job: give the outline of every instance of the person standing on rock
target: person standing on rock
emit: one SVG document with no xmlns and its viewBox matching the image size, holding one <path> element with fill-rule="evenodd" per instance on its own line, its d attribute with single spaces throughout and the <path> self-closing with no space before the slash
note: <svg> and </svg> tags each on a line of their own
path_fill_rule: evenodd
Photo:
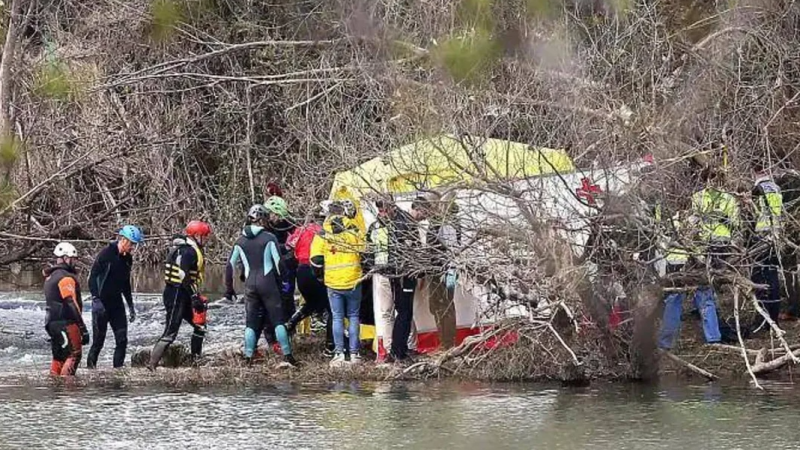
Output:
<svg viewBox="0 0 800 450">
<path fill-rule="evenodd" d="M 132 253 L 138 244 L 144 242 L 144 236 L 140 229 L 132 225 L 127 225 L 119 231 L 117 240 L 111 243 L 100 252 L 93 263 L 89 278 L 89 286 L 92 296 L 92 345 L 87 358 L 87 366 L 95 369 L 100 352 L 104 345 L 108 327 L 110 323 L 115 339 L 115 348 L 113 360 L 113 368 L 123 368 L 128 342 L 127 334 L 128 322 L 134 323 L 136 316 L 131 289 L 131 271 L 133 263 Z M 126 313 L 123 298 L 128 307 L 128 317 Z"/>
<path fill-rule="evenodd" d="M 147 368 L 154 371 L 163 355 L 176 338 L 182 321 L 188 322 L 194 330 L 191 340 L 191 355 L 195 361 L 200 357 L 205 334 L 207 299 L 201 295 L 199 289 L 204 279 L 204 256 L 202 248 L 210 237 L 212 230 L 207 223 L 195 220 L 188 223 L 183 233 L 174 237 L 165 262 L 165 288 L 163 294 L 163 301 L 166 311 L 166 323 L 164 332 L 154 347 Z"/>
<path fill-rule="evenodd" d="M 51 339 L 52 353 L 52 360 L 49 373 L 54 376 L 70 376 L 75 374 L 82 356 L 82 346 L 89 344 L 89 334 L 82 317 L 83 304 L 76 270 L 74 264 L 77 260 L 77 249 L 70 243 L 62 242 L 55 247 L 54 254 L 57 259 L 55 264 L 44 270 L 45 279 L 44 288 L 46 308 L 45 328 Z"/>
<path fill-rule="evenodd" d="M 248 222 L 234 246 L 225 271 L 226 296 L 235 296 L 233 289 L 233 274 L 236 267 L 241 267 L 244 273 L 245 283 L 245 299 L 246 325 L 244 339 L 244 356 L 247 361 L 251 361 L 255 353 L 259 334 L 266 323 L 275 324 L 273 331 L 286 364 L 296 367 L 297 363 L 293 356 L 289 334 L 284 324 L 288 318 L 281 297 L 280 283 L 281 279 L 278 241 L 273 234 L 264 229 L 269 216 L 268 210 L 263 205 L 253 205 L 248 212 Z"/>
</svg>

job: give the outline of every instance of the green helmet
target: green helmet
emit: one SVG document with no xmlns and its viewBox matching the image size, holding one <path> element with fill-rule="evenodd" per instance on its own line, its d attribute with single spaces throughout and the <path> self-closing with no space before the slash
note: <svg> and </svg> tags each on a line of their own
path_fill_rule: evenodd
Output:
<svg viewBox="0 0 800 450">
<path fill-rule="evenodd" d="M 273 196 L 268 198 L 264 204 L 264 207 L 270 212 L 275 214 L 281 218 L 286 218 L 288 215 L 288 208 L 286 202 L 283 198 L 277 196 Z"/>
</svg>

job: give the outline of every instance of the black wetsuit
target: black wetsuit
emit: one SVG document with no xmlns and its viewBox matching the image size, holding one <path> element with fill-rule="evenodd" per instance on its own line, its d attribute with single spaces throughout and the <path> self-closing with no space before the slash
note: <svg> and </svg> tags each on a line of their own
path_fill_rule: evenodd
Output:
<svg viewBox="0 0 800 450">
<path fill-rule="evenodd" d="M 241 268 L 245 276 L 245 306 L 246 312 L 245 357 L 251 358 L 254 354 L 258 336 L 265 325 L 273 327 L 273 334 L 281 345 L 284 355 L 292 354 L 284 324 L 289 317 L 284 309 L 279 286 L 280 274 L 279 270 L 280 260 L 277 240 L 273 234 L 258 226 L 249 225 L 244 228 L 233 249 L 226 267 L 226 290 L 233 291 L 233 268 Z"/>
<path fill-rule="evenodd" d="M 182 320 L 193 326 L 193 332 L 191 340 L 191 353 L 193 357 L 199 357 L 202 351 L 202 347 L 205 334 L 205 325 L 194 324 L 193 310 L 197 305 L 198 286 L 202 281 L 203 272 L 202 251 L 191 239 L 184 236 L 175 236 L 165 263 L 165 288 L 163 294 L 163 303 L 166 310 L 166 319 L 165 330 L 153 350 L 149 367 L 154 369 L 166 350 L 176 339 Z"/>
<path fill-rule="evenodd" d="M 290 234 L 294 231 L 295 227 L 290 220 L 282 219 L 274 223 L 270 223 L 265 230 L 273 234 L 277 240 L 279 253 L 281 258 L 280 273 L 280 295 L 282 302 L 282 307 L 285 314 L 289 317 L 293 316 L 296 311 L 295 297 L 294 299 L 297 274 L 295 268 L 285 263 L 288 256 L 288 251 L 286 243 Z M 278 324 L 273 324 L 270 317 L 265 317 L 264 337 L 270 343 L 275 342 L 274 327 Z"/>
<path fill-rule="evenodd" d="M 92 345 L 87 358 L 87 366 L 91 368 L 95 367 L 100 352 L 103 348 L 109 323 L 115 336 L 115 348 L 113 362 L 115 368 L 123 367 L 128 342 L 127 333 L 127 327 L 128 323 L 123 298 L 128 305 L 129 310 L 134 308 L 133 304 L 130 279 L 133 260 L 130 254 L 123 255 L 119 253 L 117 242 L 113 242 L 104 248 L 97 256 L 90 272 L 89 285 L 92 295 Z"/>
<path fill-rule="evenodd" d="M 88 336 L 86 328 L 81 315 L 83 306 L 80 287 L 74 267 L 66 264 L 59 264 L 45 269 L 44 274 L 46 278 L 44 285 L 44 292 L 46 303 L 46 311 L 45 328 L 51 339 L 52 354 L 51 375 L 74 375 L 81 360 L 83 335 Z"/>
</svg>

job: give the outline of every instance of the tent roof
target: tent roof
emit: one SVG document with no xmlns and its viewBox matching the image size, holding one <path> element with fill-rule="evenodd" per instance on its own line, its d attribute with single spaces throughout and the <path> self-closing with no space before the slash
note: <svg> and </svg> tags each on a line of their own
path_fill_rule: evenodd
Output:
<svg viewBox="0 0 800 450">
<path fill-rule="evenodd" d="M 353 195 L 360 197 L 370 192 L 405 193 L 434 188 L 458 182 L 488 181 L 502 179 L 522 179 L 544 174 L 571 172 L 575 170 L 572 160 L 563 150 L 533 147 L 526 144 L 504 140 L 468 136 L 458 139 L 452 136 L 444 135 L 422 140 L 390 151 L 386 156 L 374 158 L 350 170 L 336 174 L 331 194 L 332 199 L 338 197 L 338 193 L 348 191 Z"/>
</svg>

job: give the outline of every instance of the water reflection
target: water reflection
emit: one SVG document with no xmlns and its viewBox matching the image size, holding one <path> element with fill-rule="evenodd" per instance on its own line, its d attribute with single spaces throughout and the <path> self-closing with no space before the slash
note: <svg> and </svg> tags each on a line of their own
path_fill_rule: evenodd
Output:
<svg viewBox="0 0 800 450">
<path fill-rule="evenodd" d="M 716 449 L 751 448 L 790 449 L 799 448 L 795 409 L 796 393 L 787 390 L 783 396 L 753 396 L 752 389 L 716 385 L 674 386 L 610 385 L 587 389 L 556 389 L 535 385 L 425 384 L 366 384 L 352 383 L 306 386 L 285 383 L 258 389 L 225 388 L 184 390 L 140 389 L 0 388 L 0 422 L 0 447 L 69 448 L 233 448 L 384 449 L 388 448 L 531 449 Z M 64 434 L 62 427 L 52 420 L 53 411 L 77 432 Z"/>
</svg>

